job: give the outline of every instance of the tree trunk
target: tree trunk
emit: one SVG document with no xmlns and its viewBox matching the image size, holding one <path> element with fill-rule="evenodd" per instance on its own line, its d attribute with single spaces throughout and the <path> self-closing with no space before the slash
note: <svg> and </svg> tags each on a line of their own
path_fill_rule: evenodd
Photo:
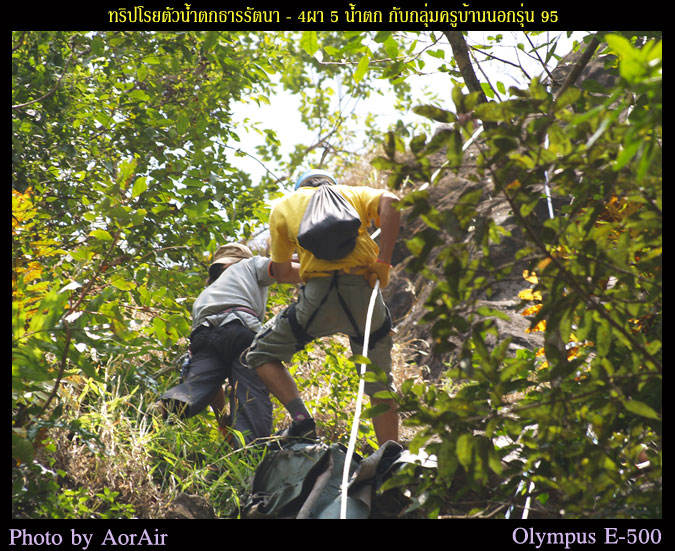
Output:
<svg viewBox="0 0 675 551">
<path fill-rule="evenodd" d="M 487 98 L 477 77 L 473 69 L 470 58 L 468 47 L 461 31 L 446 31 L 444 33 L 450 44 L 459 69 L 466 84 L 470 92 L 479 92 L 479 102 L 487 102 Z"/>
</svg>

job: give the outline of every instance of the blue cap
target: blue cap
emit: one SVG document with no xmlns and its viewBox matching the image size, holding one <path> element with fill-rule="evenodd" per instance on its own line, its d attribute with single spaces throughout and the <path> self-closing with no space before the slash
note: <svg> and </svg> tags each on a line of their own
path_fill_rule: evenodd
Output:
<svg viewBox="0 0 675 551">
<path fill-rule="evenodd" d="M 322 170 L 309 170 L 303 173 L 297 180 L 294 189 L 296 190 L 302 187 L 304 181 L 312 177 L 322 176 L 330 180 L 335 184 L 337 184 L 337 182 L 333 176 L 329 173 Z"/>
</svg>

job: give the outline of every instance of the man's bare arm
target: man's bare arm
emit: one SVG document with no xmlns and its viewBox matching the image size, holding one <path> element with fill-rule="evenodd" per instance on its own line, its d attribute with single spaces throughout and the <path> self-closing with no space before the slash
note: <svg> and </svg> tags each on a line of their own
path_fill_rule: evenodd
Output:
<svg viewBox="0 0 675 551">
<path fill-rule="evenodd" d="M 397 207 L 399 200 L 393 193 L 386 191 L 380 198 L 378 209 L 380 220 L 381 235 L 380 236 L 380 252 L 377 259 L 390 265 L 394 248 L 398 237 L 400 226 L 400 212 Z"/>
<path fill-rule="evenodd" d="M 276 279 L 278 283 L 302 283 L 299 273 L 300 264 L 291 261 L 280 263 L 271 261 L 270 264 L 270 275 Z"/>
</svg>

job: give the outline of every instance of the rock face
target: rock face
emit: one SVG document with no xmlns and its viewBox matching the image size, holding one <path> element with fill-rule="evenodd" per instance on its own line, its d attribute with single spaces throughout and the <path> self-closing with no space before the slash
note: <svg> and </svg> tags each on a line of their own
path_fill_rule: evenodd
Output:
<svg viewBox="0 0 675 551">
<path fill-rule="evenodd" d="M 543 345 L 542 333 L 527 333 L 531 322 L 519 313 L 523 308 L 517 292 L 532 286 L 523 279 L 522 273 L 527 267 L 525 262 L 515 263 L 516 254 L 525 244 L 521 231 L 515 224 L 509 205 L 505 199 L 496 194 L 491 194 L 492 184 L 488 179 L 477 179 L 474 170 L 465 167 L 458 174 L 448 173 L 434 186 L 429 189 L 429 202 L 439 211 L 450 209 L 464 192 L 476 187 L 482 187 L 484 192 L 482 201 L 477 205 L 479 216 L 488 216 L 510 233 L 491 251 L 491 258 L 496 268 L 514 262 L 513 275 L 492 285 L 490 297 L 486 296 L 480 303 L 509 316 L 510 321 L 496 320 L 501 338 L 510 337 L 512 341 L 511 348 L 526 348 L 534 351 Z M 406 222 L 404 213 L 399 240 L 395 249 L 393 261 L 394 265 L 389 284 L 382 292 L 392 314 L 397 342 L 415 342 L 414 347 L 410 347 L 409 361 L 426 366 L 431 379 L 436 379 L 453 359 L 451 354 L 438 354 L 433 351 L 433 341 L 430 334 L 431 326 L 420 321 L 426 310 L 424 304 L 434 287 L 435 283 L 418 274 L 413 274 L 406 269 L 412 257 L 405 243 L 425 227 L 422 221 Z M 546 201 L 542 200 L 535 211 L 542 221 L 549 215 Z M 478 153 L 477 147 L 473 146 L 466 151 L 466 166 L 470 167 Z M 432 264 L 438 253 L 449 243 L 442 243 L 429 257 Z M 442 154 L 435 163 L 440 166 L 446 158 Z"/>
<path fill-rule="evenodd" d="M 513 348 L 539 349 L 543 344 L 543 334 L 526 332 L 530 325 L 529 320 L 520 315 L 522 304 L 518 297 L 518 292 L 531 286 L 523 279 L 522 272 L 529 267 L 525 262 L 516 263 L 516 253 L 526 245 L 521 230 L 516 224 L 509 203 L 499 194 L 491 193 L 493 186 L 489 178 L 479 178 L 473 161 L 480 152 L 474 143 L 465 153 L 463 166 L 457 174 L 449 172 L 434 186 L 429 189 L 429 202 L 439 211 L 450 209 L 464 192 L 477 186 L 484 191 L 482 200 L 477 207 L 478 216 L 488 216 L 510 233 L 489 252 L 495 269 L 513 262 L 514 267 L 510 277 L 502 280 L 492 287 L 491 296 L 485 297 L 483 304 L 510 316 L 510 322 L 497 320 L 500 336 L 511 338 Z M 426 365 L 431 379 L 436 379 L 453 359 L 450 354 L 440 355 L 434 353 L 429 325 L 419 322 L 425 311 L 424 304 L 435 284 L 419 275 L 410 273 L 405 269 L 411 258 L 405 242 L 424 228 L 424 224 L 418 220 L 409 224 L 403 223 L 393 260 L 395 266 L 388 287 L 382 291 L 392 315 L 399 342 L 415 342 L 408 361 Z M 584 81 L 595 81 L 595 93 L 614 84 L 617 77 L 605 68 L 616 59 L 604 52 L 605 45 L 601 44 L 573 85 L 582 86 Z M 559 65 L 542 81 L 555 95 L 582 56 L 584 46 L 578 50 L 571 52 L 562 58 Z M 569 203 L 569 198 L 556 197 L 554 189 L 550 202 L 543 198 L 533 212 L 541 224 L 565 204 Z M 431 159 L 431 172 L 440 167 L 447 158 L 442 151 Z M 431 263 L 446 242 L 436 251 L 428 257 Z M 544 197 L 544 181 L 537 190 Z"/>
<path fill-rule="evenodd" d="M 190 495 L 182 493 L 175 498 L 168 507 L 163 518 L 168 519 L 217 519 L 214 509 L 204 497 L 196 495 Z"/>
</svg>

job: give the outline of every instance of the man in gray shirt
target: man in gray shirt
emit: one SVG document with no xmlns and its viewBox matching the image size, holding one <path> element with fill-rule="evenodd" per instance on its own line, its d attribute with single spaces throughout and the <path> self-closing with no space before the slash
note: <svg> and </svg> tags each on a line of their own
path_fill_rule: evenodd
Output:
<svg viewBox="0 0 675 551">
<path fill-rule="evenodd" d="M 244 444 L 270 435 L 272 422 L 272 406 L 267 389 L 255 372 L 242 365 L 245 353 L 261 325 L 265 312 L 269 285 L 278 281 L 270 271 L 270 259 L 254 255 L 247 246 L 232 243 L 220 247 L 216 252 L 209 270 L 209 283 L 195 301 L 192 311 L 193 324 L 190 339 L 190 357 L 187 371 L 181 383 L 165 392 L 160 399 L 163 409 L 184 418 L 195 416 L 211 404 L 218 417 L 221 431 L 228 441 L 236 445 L 227 425 L 244 435 Z M 230 397 L 230 413 L 227 417 L 223 411 L 225 406 L 222 385 L 227 378 L 233 391 Z M 300 282 L 294 277 L 281 283 Z"/>
</svg>

